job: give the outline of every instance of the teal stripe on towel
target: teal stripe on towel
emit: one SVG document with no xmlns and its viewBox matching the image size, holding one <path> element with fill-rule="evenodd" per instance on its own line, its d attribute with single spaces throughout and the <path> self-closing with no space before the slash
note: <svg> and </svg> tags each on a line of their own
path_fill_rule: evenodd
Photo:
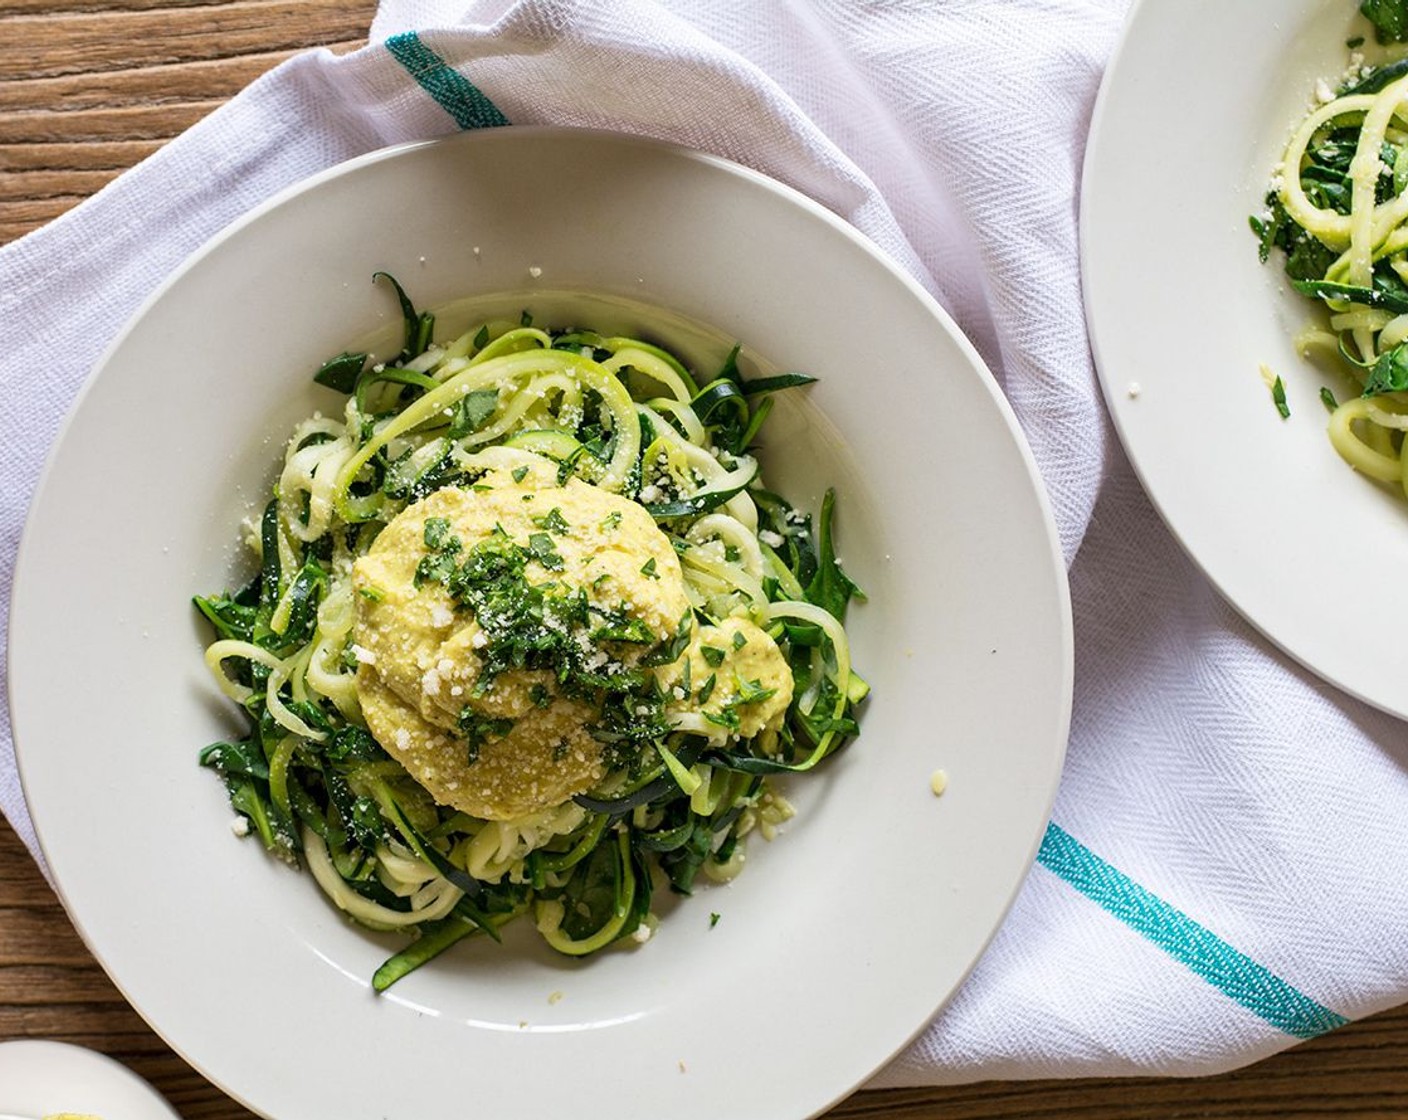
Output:
<svg viewBox="0 0 1408 1120">
<path fill-rule="evenodd" d="M 1349 1020 L 1316 1002 L 1171 905 L 1147 891 L 1053 823 L 1049 825 L 1037 857 L 1039 863 L 1146 938 L 1216 988 L 1281 1031 L 1298 1038 L 1311 1038 L 1345 1025 Z"/>
<path fill-rule="evenodd" d="M 405 32 L 386 39 L 386 48 L 431 97 L 451 116 L 463 130 L 508 125 L 509 121 L 477 87 L 421 41 L 416 32 Z"/>
</svg>

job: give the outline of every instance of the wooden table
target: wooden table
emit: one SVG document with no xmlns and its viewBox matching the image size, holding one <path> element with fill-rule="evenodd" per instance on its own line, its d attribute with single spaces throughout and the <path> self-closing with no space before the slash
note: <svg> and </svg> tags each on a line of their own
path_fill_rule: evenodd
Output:
<svg viewBox="0 0 1408 1120">
<path fill-rule="evenodd" d="M 375 4 L 369 0 L 0 0 L 0 244 L 12 240 L 63 213 L 227 99 L 261 73 L 298 50 L 323 44 L 342 51 L 362 44 Z M 1374 1017 L 1238 1073 L 1200 1080 L 1056 1081 L 987 1084 L 949 1089 L 865 1092 L 838 1106 L 829 1117 L 886 1120 L 989 1120 L 1077 1115 L 1093 1118 L 1184 1117 L 1408 1117 L 1408 1012 L 1408 1006 Z M 86 1045 L 117 1057 L 155 1084 L 188 1120 L 248 1120 L 250 1114 L 213 1088 L 166 1047 L 130 1009 L 79 940 L 47 885 L 11 830 L 0 822 L 0 1039 L 55 1038 Z"/>
</svg>

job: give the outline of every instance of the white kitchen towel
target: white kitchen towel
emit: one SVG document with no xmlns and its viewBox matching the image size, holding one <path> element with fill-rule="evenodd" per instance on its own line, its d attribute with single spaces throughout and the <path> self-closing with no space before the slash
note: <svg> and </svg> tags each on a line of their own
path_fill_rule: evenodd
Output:
<svg viewBox="0 0 1408 1120">
<path fill-rule="evenodd" d="M 1408 748 L 1403 724 L 1340 695 L 1273 650 L 1222 603 L 1172 540 L 1144 497 L 1107 424 L 1088 353 L 1078 279 L 1076 223 L 1079 170 L 1093 100 L 1125 8 L 1118 0 L 384 0 L 366 48 L 343 58 L 315 50 L 286 63 L 72 213 L 0 252 L 0 590 L 6 603 L 16 543 L 41 462 L 73 394 L 107 342 L 147 293 L 204 240 L 277 190 L 331 164 L 389 143 L 508 123 L 605 127 L 677 141 L 746 163 L 804 191 L 875 239 L 949 308 L 995 370 L 1032 444 L 1050 494 L 1072 580 L 1077 652 L 1075 708 L 1067 769 L 1038 863 L 994 944 L 950 1006 L 874 1084 L 893 1085 L 1042 1076 L 1210 1072 L 1235 1066 L 1408 998 Z M 6 711 L 0 709 L 0 808 L 33 849 L 33 836 L 15 778 Z"/>
</svg>

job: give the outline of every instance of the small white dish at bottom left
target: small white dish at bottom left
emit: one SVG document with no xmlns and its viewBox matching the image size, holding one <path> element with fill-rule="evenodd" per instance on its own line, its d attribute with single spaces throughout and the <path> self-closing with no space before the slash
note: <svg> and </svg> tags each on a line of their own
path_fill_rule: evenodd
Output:
<svg viewBox="0 0 1408 1120">
<path fill-rule="evenodd" d="M 181 1120 L 178 1114 L 147 1082 L 121 1064 L 97 1052 L 69 1044 L 42 1040 L 18 1040 L 0 1043 L 0 1120 L 38 1120 L 61 1113 L 80 1114 L 107 1120 Z"/>
</svg>

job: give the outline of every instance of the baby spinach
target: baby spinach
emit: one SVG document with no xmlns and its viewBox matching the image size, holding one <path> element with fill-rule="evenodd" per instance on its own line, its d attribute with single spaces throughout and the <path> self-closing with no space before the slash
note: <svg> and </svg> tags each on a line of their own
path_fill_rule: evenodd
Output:
<svg viewBox="0 0 1408 1120">
<path fill-rule="evenodd" d="M 1362 0 L 1360 11 L 1374 25 L 1377 41 L 1383 43 L 1408 41 L 1408 0 Z"/>
</svg>

